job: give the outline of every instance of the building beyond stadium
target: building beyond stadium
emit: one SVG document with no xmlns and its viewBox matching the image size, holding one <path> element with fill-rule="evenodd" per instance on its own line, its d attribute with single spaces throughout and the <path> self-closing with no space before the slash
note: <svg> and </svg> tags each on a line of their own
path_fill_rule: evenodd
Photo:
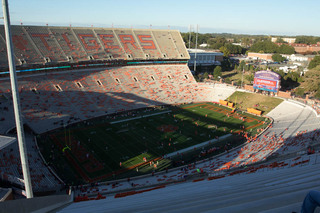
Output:
<svg viewBox="0 0 320 213">
<path fill-rule="evenodd" d="M 207 51 L 199 49 L 188 49 L 189 54 L 190 56 L 190 60 L 188 61 L 188 65 L 192 70 L 195 62 L 196 61 L 196 66 L 204 66 L 221 65 L 221 63 L 223 60 L 223 53 L 219 52 Z"/>
</svg>

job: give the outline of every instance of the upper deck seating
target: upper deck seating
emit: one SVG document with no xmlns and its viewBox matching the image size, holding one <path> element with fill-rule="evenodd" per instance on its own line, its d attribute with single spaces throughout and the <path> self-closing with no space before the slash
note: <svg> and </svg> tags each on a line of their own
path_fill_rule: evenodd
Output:
<svg viewBox="0 0 320 213">
<path fill-rule="evenodd" d="M 180 31 L 170 31 L 171 36 L 179 54 L 179 57 L 184 58 L 188 55 L 185 45 L 183 41 L 179 32 Z"/>
<path fill-rule="evenodd" d="M 180 58 L 179 54 L 174 44 L 170 31 L 153 31 L 152 33 L 156 39 L 163 57 L 164 58 L 172 59 L 179 58 Z"/>
<path fill-rule="evenodd" d="M 1 45 L 0 52 L 0 67 L 6 67 L 8 63 L 7 60 L 8 56 L 7 58 L 7 49 L 5 44 L 5 40 L 0 39 L 0 42 L 4 44 L 1 44 L 0 47 Z M 17 63 L 17 59 L 15 57 L 15 63 Z"/>
<path fill-rule="evenodd" d="M 14 47 L 15 58 L 18 60 L 15 62 L 20 62 L 18 61 L 20 58 L 20 61 L 25 61 L 26 63 L 35 64 L 33 63 L 40 64 L 44 63 L 44 61 L 43 56 L 39 53 L 36 51 L 34 43 L 33 45 L 29 38 L 28 39 L 28 34 L 23 27 L 19 26 L 11 26 L 12 40 Z M 5 34 L 3 26 L 2 28 L 1 26 L 0 31 L 1 36 L 5 39 Z M 3 42 L 4 43 L 0 42 L 1 48 L 5 48 L 5 43 Z M 5 66 L 7 65 L 7 61 L 4 65 Z"/>
<path fill-rule="evenodd" d="M 141 46 L 138 39 L 133 32 L 133 30 L 123 29 L 115 29 L 114 31 L 118 38 L 126 54 L 128 59 L 137 58 L 144 59 L 145 57 L 145 55 Z"/>
<path fill-rule="evenodd" d="M 25 65 L 55 63 L 71 61 L 69 62 L 102 60 L 114 60 L 118 59 L 127 60 L 144 60 L 167 59 L 189 59 L 189 55 L 187 52 L 180 34 L 175 30 L 157 30 L 102 28 L 85 28 L 63 27 L 52 27 L 48 26 L 44 27 L 34 26 L 11 26 L 15 57 L 17 65 L 23 64 Z M 0 36 L 2 36 L 0 43 L 0 56 L 3 55 L 0 60 L 0 67 L 7 67 L 7 63 L 5 37 L 4 28 L 0 28 Z"/>
<path fill-rule="evenodd" d="M 67 61 L 67 58 L 66 58 L 64 53 L 59 45 L 56 40 L 55 36 L 50 32 L 48 27 L 37 27 L 32 26 L 24 28 L 26 29 L 34 43 L 43 56 L 49 58 L 51 62 L 58 62 Z"/>
<path fill-rule="evenodd" d="M 86 60 L 88 60 L 87 55 L 83 48 L 76 38 L 71 30 L 71 28 L 66 27 L 64 28 L 50 28 L 51 31 L 54 36 L 62 49 L 65 55 L 71 59 L 72 58 L 74 62 Z"/>
<path fill-rule="evenodd" d="M 87 55 L 89 58 L 90 59 L 90 56 L 94 58 L 91 58 L 92 59 L 106 59 L 108 58 L 105 51 L 103 49 L 100 40 L 99 41 L 92 29 L 80 28 L 76 28 L 74 29 L 73 30 L 74 34 L 76 35 L 78 40 L 82 46 L 85 51 L 86 51 Z"/>
<path fill-rule="evenodd" d="M 157 44 L 154 36 L 153 36 L 151 31 L 149 31 L 135 30 L 134 33 L 136 38 L 137 38 L 141 45 L 142 50 L 146 57 L 146 59 L 157 59 L 162 58 L 162 55 L 159 48 L 158 49 Z"/>
<path fill-rule="evenodd" d="M 107 55 L 112 56 L 109 58 L 116 59 L 122 59 L 126 58 L 125 52 L 122 47 L 113 30 L 112 29 L 108 29 L 98 28 L 97 29 L 93 29 L 103 47 L 104 51 L 108 54 Z"/>
</svg>

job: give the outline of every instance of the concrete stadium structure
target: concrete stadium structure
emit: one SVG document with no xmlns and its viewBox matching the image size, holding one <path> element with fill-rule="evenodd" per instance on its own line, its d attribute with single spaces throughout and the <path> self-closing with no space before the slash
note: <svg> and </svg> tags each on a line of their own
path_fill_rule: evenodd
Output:
<svg viewBox="0 0 320 213">
<path fill-rule="evenodd" d="M 108 28 L 87 28 L 65 27 L 50 27 L 28 26 L 11 26 L 16 63 L 17 65 L 48 64 L 46 65 L 66 62 L 70 63 L 83 61 L 106 60 L 141 60 L 162 59 L 166 60 L 171 59 L 189 59 L 189 55 L 185 47 L 179 32 L 175 30 L 154 30 L 130 29 Z M 7 67 L 7 58 L 4 31 L 4 27 L 0 27 L 0 67 Z"/>
<path fill-rule="evenodd" d="M 198 85 L 187 67 L 187 61 L 189 57 L 179 32 L 174 30 L 148 30 L 126 29 L 86 28 L 13 26 L 12 31 L 16 63 L 21 65 L 18 68 L 18 80 L 24 124 L 30 128 L 32 133 L 26 133 L 29 160 L 33 187 L 36 192 L 46 191 L 51 192 L 61 188 L 64 182 L 58 178 L 46 164 L 38 149 L 36 141 L 32 134 L 38 134 L 88 119 L 118 112 L 152 106 L 160 105 L 196 102 L 209 100 L 212 90 L 205 85 Z M 0 134 L 6 134 L 15 127 L 13 114 L 10 82 L 6 71 L 7 67 L 5 42 L 3 29 L 0 29 L 0 45 L 2 45 L 2 55 L 0 63 L 2 70 L 0 80 Z M 1 150 L 3 162 L 2 160 L 0 175 L 3 179 L 23 188 L 22 172 L 20 166 L 18 149 L 17 144 L 13 144 Z"/>
<path fill-rule="evenodd" d="M 222 84 L 202 84 L 196 82 L 187 66 L 188 54 L 178 31 L 170 30 L 149 30 L 127 29 L 17 26 L 13 26 L 16 63 L 20 63 L 18 80 L 24 123 L 32 130 L 26 134 L 31 177 L 34 190 L 40 192 L 59 192 L 64 183 L 46 164 L 42 157 L 33 135 L 45 132 L 84 120 L 117 112 L 151 106 L 208 101 L 217 101 L 228 98 L 237 88 Z M 185 171 L 180 168 L 163 173 L 136 178 L 103 184 L 73 191 L 75 198 L 85 195 L 94 198 L 101 194 L 106 195 L 107 199 L 74 203 L 62 209 L 55 209 L 72 201 L 74 196 L 58 197 L 46 197 L 51 202 L 44 202 L 36 208 L 29 209 L 27 204 L 21 208 L 14 204 L 0 204 L 0 212 L 16 208 L 15 212 L 51 210 L 62 212 L 109 212 L 265 212 L 297 211 L 306 192 L 311 189 L 318 189 L 318 155 L 306 156 L 306 150 L 309 145 L 317 148 L 320 140 L 320 118 L 311 107 L 287 99 L 267 115 L 274 119 L 272 126 L 255 140 L 247 143 L 229 152 L 196 164 Z M 6 71 L 6 55 L 2 28 L 0 34 L 1 55 L 0 62 L 3 71 L 0 77 L 0 134 L 7 134 L 14 126 L 10 84 Z M 23 188 L 23 184 L 17 144 L 14 143 L 0 150 L 0 178 L 18 187 Z M 135 191 L 132 196 L 117 198 L 120 193 Z M 197 174 L 197 168 L 203 168 L 204 174 Z"/>
</svg>

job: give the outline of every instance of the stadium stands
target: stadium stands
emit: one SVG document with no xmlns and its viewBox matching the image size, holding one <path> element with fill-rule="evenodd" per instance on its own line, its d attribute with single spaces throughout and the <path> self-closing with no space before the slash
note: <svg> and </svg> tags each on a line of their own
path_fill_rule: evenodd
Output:
<svg viewBox="0 0 320 213">
<path fill-rule="evenodd" d="M 19 88 L 23 113 L 26 121 L 33 130 L 38 133 L 44 132 L 56 128 L 61 127 L 61 122 L 65 125 L 90 118 L 121 111 L 128 110 L 157 105 L 187 103 L 193 102 L 210 101 L 210 96 L 212 88 L 198 86 L 186 65 L 156 65 L 150 66 L 115 67 L 96 71 L 87 70 L 83 71 L 72 71 L 19 77 Z M 0 87 L 1 91 L 6 91 L 4 95 L 10 97 L 10 84 L 8 79 L 0 79 Z M 13 127 L 8 122 L 8 124 L 2 127 Z M 8 111 L 12 112 L 12 107 L 9 107 Z M 10 120 L 5 119 L 2 123 Z"/>
<path fill-rule="evenodd" d="M 59 45 L 66 56 L 68 58 L 64 59 L 71 62 L 76 62 L 86 60 L 88 60 L 87 55 L 85 51 L 80 43 L 76 38 L 71 28 L 66 27 L 64 28 L 51 28 L 49 29 L 52 33 L 56 39 Z"/>
<path fill-rule="evenodd" d="M 13 128 L 15 125 L 13 117 L 14 117 L 13 111 L 12 109 L 13 105 L 11 97 L 11 94 L 4 95 L 4 88 L 0 86 L 0 127 L 0 134 L 4 134 L 7 130 Z"/>
<path fill-rule="evenodd" d="M 172 64 L 157 64 L 111 67 L 37 73 L 30 75 L 19 75 L 18 80 L 22 111 L 25 123 L 36 133 L 43 133 L 69 124 L 112 113 L 158 105 L 224 100 L 237 89 L 233 87 L 221 84 L 210 85 L 197 83 L 185 63 L 176 63 L 169 59 L 181 62 L 189 58 L 181 37 L 178 31 L 170 30 L 146 30 L 126 29 L 12 26 L 16 62 L 25 65 L 64 62 L 78 62 L 100 60 L 132 60 L 148 62 L 154 60 L 165 61 Z M 123 190 L 128 192 L 118 193 L 118 197 L 128 196 L 125 201 L 126 205 L 120 202 L 122 198 L 103 200 L 107 206 L 96 200 L 72 205 L 61 211 L 66 212 L 78 209 L 92 211 L 92 205 L 99 203 L 97 211 L 108 209 L 121 212 L 132 211 L 138 212 L 165 211 L 209 211 L 213 209 L 218 212 L 268 211 L 281 212 L 286 206 L 295 208 L 302 200 L 307 189 L 315 188 L 319 182 L 317 179 L 319 172 L 311 162 L 318 163 L 316 155 L 308 157 L 299 153 L 320 140 L 319 127 L 319 119 L 309 107 L 289 101 L 285 101 L 267 115 L 275 119 L 271 127 L 258 138 L 252 138 L 244 145 L 212 159 L 197 163 L 195 167 L 188 167 L 186 173 L 182 170 L 173 170 L 166 174 L 157 174 L 151 177 L 142 178 L 97 186 L 80 188 L 76 195 L 92 196 L 99 199 L 103 197 L 100 193 L 115 193 Z M 27 145 L 32 183 L 35 191 L 54 191 L 61 188 L 61 183 L 50 170 L 42 159 L 33 137 L 27 134 Z M 17 143 L 0 150 L 0 175 L 2 180 L 9 180 L 23 187 L 20 160 Z M 14 126 L 10 81 L 3 76 L 0 80 L 0 134 L 4 134 Z M 163 185 L 176 181 L 185 181 L 185 175 L 197 174 L 198 167 L 209 175 L 208 179 L 201 177 L 183 184 L 176 184 L 169 187 Z M 7 67 L 3 29 L 0 28 L 0 67 Z M 270 163 L 265 161 L 279 155 L 294 155 L 288 159 L 276 159 Z M 151 188 L 132 191 L 132 187 L 147 187 Z"/>
<path fill-rule="evenodd" d="M 54 36 L 50 33 L 48 28 L 44 27 L 39 27 L 31 26 L 25 28 L 30 37 L 33 41 L 34 45 L 35 43 L 37 48 L 41 53 L 41 55 L 45 58 L 47 58 L 48 62 L 55 61 L 62 61 L 66 59 L 65 55 L 58 44 Z M 46 62 L 46 59 L 43 60 Z"/>
<path fill-rule="evenodd" d="M 90 28 L 58 27 L 20 26 L 12 26 L 12 34 L 16 61 L 17 65 L 50 64 L 61 62 L 72 62 L 102 60 L 113 60 L 117 59 L 128 60 L 174 59 L 185 60 L 190 58 L 184 46 L 184 44 L 179 32 L 175 30 L 145 30 L 106 28 Z M 0 27 L 0 56 L 2 55 L 0 62 L 0 67 L 8 67 L 5 41 L 4 28 Z"/>
<path fill-rule="evenodd" d="M 81 209 L 82 212 L 101 212 L 107 209 L 112 212 L 214 212 L 268 212 L 277 213 L 299 211 L 304 197 L 310 189 L 319 189 L 318 171 L 319 160 L 317 165 L 310 164 L 294 167 L 270 168 L 253 173 L 241 173 L 221 178 L 212 179 L 200 178 L 199 181 L 190 181 L 174 184 L 170 184 L 158 189 L 134 194 L 130 196 L 130 192 L 125 198 L 118 198 L 111 194 L 106 196 L 106 199 L 99 201 L 89 201 L 78 203 L 73 203 L 57 212 L 62 213 L 75 212 Z M 131 187 L 131 192 L 137 192 L 143 190 Z M 316 156 L 314 156 L 311 160 L 315 160 Z"/>
<path fill-rule="evenodd" d="M 160 78 L 156 79 L 150 76 L 157 76 L 156 72 L 162 72 L 170 70 L 170 66 L 151 66 L 118 67 L 90 70 L 42 73 L 20 76 L 18 81 L 22 112 L 24 117 L 24 122 L 37 133 L 44 132 L 83 120 L 116 112 L 150 106 L 183 102 L 189 102 L 189 100 L 181 98 L 178 101 L 167 95 L 171 92 L 167 87 L 160 100 L 158 95 L 159 89 L 154 85 L 154 92 L 148 85 L 159 84 Z M 26 26 L 12 26 L 12 32 L 16 64 L 32 67 L 34 65 L 56 64 L 60 62 L 69 62 L 73 63 L 98 60 L 119 60 L 188 59 L 189 56 L 183 48 L 183 42 L 178 31 L 170 30 L 162 31 L 169 36 L 161 38 L 161 44 L 166 44 L 166 48 L 173 50 L 175 45 L 181 47 L 172 54 L 170 50 L 166 55 L 162 55 L 156 38 L 153 34 L 153 30 L 114 29 L 98 28 L 45 27 Z M 59 182 L 44 164 L 40 157 L 33 138 L 27 138 L 28 152 L 32 182 L 35 191 L 47 191 L 59 189 Z M 22 183 L 22 174 L 17 144 L 15 143 L 1 150 L 1 178 L 19 185 Z M 9 78 L 3 76 L 0 80 L 0 133 L 5 134 L 15 126 L 13 116 L 13 106 L 11 98 L 11 90 Z M 0 67 L 7 69 L 6 48 L 3 26 L 0 30 Z M 181 70 L 190 75 L 190 85 L 196 88 L 196 83 L 185 64 L 173 66 L 175 70 Z M 172 85 L 182 77 L 177 75 L 174 79 L 169 79 Z M 163 84 L 169 83 L 167 79 L 163 79 Z M 177 90 L 178 85 L 169 87 Z M 179 56 L 179 52 L 183 52 L 183 56 Z M 184 93 L 180 91 L 182 97 Z"/>
<path fill-rule="evenodd" d="M 28 158 L 32 183 L 33 188 L 35 192 L 44 191 L 53 191 L 60 190 L 62 182 L 61 182 L 49 171 L 47 166 L 43 162 L 40 158 L 39 153 L 32 135 L 26 134 L 26 138 L 29 142 L 28 144 L 27 142 Z M 16 142 L 0 150 L 0 176 L 2 180 L 7 181 L 13 183 L 17 186 L 24 187 L 23 180 L 22 170 L 21 164 L 19 150 L 17 142 Z"/>
<path fill-rule="evenodd" d="M 12 38 L 13 44 L 15 48 L 14 48 L 16 63 L 19 64 L 27 63 L 34 64 L 41 64 L 45 62 L 44 60 L 44 56 L 40 53 L 36 46 L 32 41 L 30 36 L 26 30 L 20 26 L 12 26 L 11 28 Z M 4 27 L 0 27 L 0 34 L 1 36 L 3 41 L 5 41 L 5 36 Z M 7 59 L 3 64 L 0 64 L 0 67 L 7 67 L 8 65 Z M 5 42 L 4 42 L 2 43 L 1 44 L 1 48 L 5 48 Z"/>
</svg>

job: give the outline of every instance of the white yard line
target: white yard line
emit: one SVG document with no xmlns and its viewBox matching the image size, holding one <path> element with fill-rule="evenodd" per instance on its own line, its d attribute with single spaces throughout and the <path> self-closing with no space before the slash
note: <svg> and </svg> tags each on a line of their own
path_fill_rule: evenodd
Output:
<svg viewBox="0 0 320 213">
<path fill-rule="evenodd" d="M 171 110 L 167 110 L 167 111 L 160 112 L 147 115 L 140 116 L 132 118 L 130 118 L 122 120 L 110 122 L 110 124 L 122 123 L 123 122 L 134 120 L 142 118 L 150 117 L 153 116 L 167 113 L 171 112 Z"/>
</svg>

